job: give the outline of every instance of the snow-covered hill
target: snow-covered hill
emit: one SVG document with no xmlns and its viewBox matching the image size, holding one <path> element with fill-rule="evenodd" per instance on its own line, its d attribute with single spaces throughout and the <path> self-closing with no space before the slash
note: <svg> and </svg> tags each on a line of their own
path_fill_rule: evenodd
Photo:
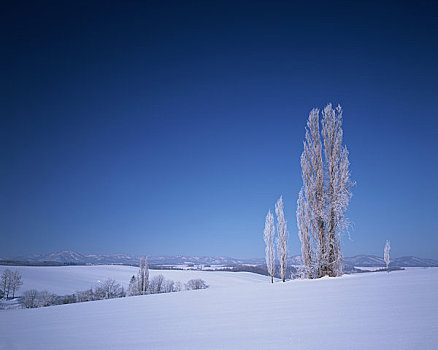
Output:
<svg viewBox="0 0 438 350">
<path fill-rule="evenodd" d="M 66 305 L 36 309 L 4 311 L 0 313 L 0 327 L 2 334 L 0 349 L 72 349 L 271 349 L 436 349 L 438 345 L 438 301 L 436 297 L 438 286 L 438 268 L 424 268 L 387 273 L 374 273 L 350 275 L 339 278 L 326 278 L 318 280 L 301 280 L 270 284 L 265 277 L 246 273 L 240 275 L 235 273 L 195 271 L 169 271 L 175 280 L 182 279 L 185 273 L 197 273 L 212 286 L 206 290 L 142 296 Z"/>
</svg>

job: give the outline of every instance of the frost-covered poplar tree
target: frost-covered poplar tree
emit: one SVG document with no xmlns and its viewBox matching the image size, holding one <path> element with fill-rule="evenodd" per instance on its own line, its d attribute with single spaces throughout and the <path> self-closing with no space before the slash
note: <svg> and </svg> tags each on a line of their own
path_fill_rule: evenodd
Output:
<svg viewBox="0 0 438 350">
<path fill-rule="evenodd" d="M 334 276 L 342 276 L 342 255 L 340 247 L 340 237 L 347 227 L 347 222 L 345 218 L 345 213 L 351 197 L 351 188 L 353 184 L 350 180 L 348 153 L 347 147 L 342 146 L 343 135 L 342 126 L 342 110 L 340 106 L 335 109 L 329 104 L 323 109 L 320 131 L 319 110 L 313 108 L 308 117 L 304 146 L 304 150 L 301 156 L 301 161 L 303 185 L 299 195 L 297 213 L 297 221 L 300 239 L 302 243 L 303 261 L 311 277 Z"/>
<path fill-rule="evenodd" d="M 277 239 L 277 243 L 278 257 L 280 264 L 280 268 L 281 278 L 284 283 L 286 278 L 287 261 L 288 253 L 287 246 L 288 240 L 287 223 L 284 216 L 283 200 L 281 195 L 275 206 L 275 210 L 277 218 L 277 232 L 278 234 Z"/>
<path fill-rule="evenodd" d="M 274 244 L 275 227 L 274 226 L 274 218 L 270 210 L 269 210 L 266 216 L 264 234 L 264 239 L 266 246 L 265 250 L 266 256 L 265 256 L 268 273 L 271 278 L 271 283 L 273 283 L 274 271 L 275 267 Z"/>
<path fill-rule="evenodd" d="M 144 281 L 143 289 L 144 293 L 145 295 L 149 287 L 149 270 L 148 257 L 146 257 L 145 264 Z"/>
<path fill-rule="evenodd" d="M 384 249 L 384 260 L 386 264 L 388 274 L 389 272 L 390 254 L 390 241 L 387 240 Z"/>
<path fill-rule="evenodd" d="M 143 263 L 145 262 L 143 256 L 141 259 L 140 257 L 139 270 L 137 276 L 137 287 L 139 295 L 143 294 L 142 291 L 143 291 L 144 277 L 145 264 Z"/>
<path fill-rule="evenodd" d="M 303 189 L 301 189 L 299 193 L 299 197 L 297 203 L 297 218 L 298 232 L 301 243 L 302 262 L 304 267 L 304 278 L 312 278 L 313 274 L 312 257 L 312 252 L 311 239 L 309 230 L 310 226 L 309 217 L 310 219 L 310 214 L 309 209 L 307 203 L 304 199 Z"/>
<path fill-rule="evenodd" d="M 146 256 L 146 260 L 143 258 L 140 259 L 140 263 L 139 270 L 137 278 L 138 291 L 140 295 L 144 295 L 147 292 L 149 284 L 149 272 L 148 263 L 148 259 Z"/>
</svg>

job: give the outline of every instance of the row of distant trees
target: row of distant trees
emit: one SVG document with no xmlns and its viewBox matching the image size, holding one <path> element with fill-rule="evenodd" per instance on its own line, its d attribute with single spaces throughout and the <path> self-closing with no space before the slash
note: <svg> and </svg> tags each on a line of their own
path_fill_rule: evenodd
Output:
<svg viewBox="0 0 438 350">
<path fill-rule="evenodd" d="M 9 269 L 7 269 L 3 271 L 3 272 L 0 279 L 1 287 L 1 292 L 5 298 L 9 298 L 11 295 L 13 299 L 14 298 L 16 293 L 22 285 L 23 284 L 22 279 L 22 277 L 18 270 L 13 271 Z"/>
<path fill-rule="evenodd" d="M 157 275 L 150 279 L 149 274 L 148 258 L 140 258 L 139 270 L 136 277 L 134 274 L 131 278 L 127 292 L 128 296 L 132 296 L 150 294 L 177 292 L 184 290 L 204 289 L 208 287 L 206 283 L 201 279 L 193 279 L 189 281 L 184 285 L 180 281 L 175 282 L 172 280 L 166 280 L 163 275 Z"/>
<path fill-rule="evenodd" d="M 201 279 L 193 279 L 184 284 L 165 279 L 162 274 L 157 275 L 150 279 L 149 276 L 149 269 L 147 259 L 142 258 L 137 276 L 133 275 L 130 280 L 129 286 L 127 292 L 123 287 L 113 279 L 108 279 L 98 284 L 96 287 L 85 290 L 78 291 L 70 295 L 59 296 L 53 293 L 44 290 L 40 291 L 34 289 L 23 292 L 23 303 L 26 308 L 34 308 L 73 303 L 84 302 L 141 295 L 177 292 L 184 290 L 189 290 L 204 289 L 209 286 Z"/>
</svg>

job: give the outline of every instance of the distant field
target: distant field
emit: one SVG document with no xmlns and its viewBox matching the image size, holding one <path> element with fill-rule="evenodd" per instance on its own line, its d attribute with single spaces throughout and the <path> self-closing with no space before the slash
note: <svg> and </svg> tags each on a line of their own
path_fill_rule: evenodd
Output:
<svg viewBox="0 0 438 350">
<path fill-rule="evenodd" d="M 46 290 L 59 295 L 71 294 L 79 290 L 83 290 L 97 286 L 100 282 L 110 278 L 115 280 L 127 289 L 131 276 L 136 275 L 138 271 L 137 267 L 114 265 L 97 265 L 95 266 L 58 266 L 54 267 L 6 266 L 0 266 L 0 275 L 4 269 L 8 268 L 13 270 L 17 269 L 22 275 L 24 283 L 17 294 L 18 296 L 28 289 Z M 268 281 L 267 277 L 255 274 L 244 272 L 202 271 L 189 270 L 150 270 L 150 276 L 161 274 L 167 279 L 170 279 L 184 283 L 191 279 L 200 278 L 204 280 L 212 287 L 224 287 L 248 282 L 263 282 Z"/>
</svg>

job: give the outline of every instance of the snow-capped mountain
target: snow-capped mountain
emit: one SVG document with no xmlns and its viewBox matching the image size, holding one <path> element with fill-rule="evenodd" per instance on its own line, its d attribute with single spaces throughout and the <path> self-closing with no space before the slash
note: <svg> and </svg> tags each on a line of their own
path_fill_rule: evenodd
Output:
<svg viewBox="0 0 438 350">
<path fill-rule="evenodd" d="M 65 264 L 118 264 L 137 265 L 141 256 L 122 254 L 83 254 L 71 251 L 61 251 L 47 254 L 37 254 L 4 259 L 0 260 L 9 260 L 32 263 L 46 263 L 51 262 Z M 149 256 L 149 264 L 154 265 L 220 265 L 224 266 L 247 265 L 263 265 L 265 262 L 264 258 L 238 259 L 229 257 L 219 256 L 212 257 L 208 256 Z M 391 266 L 408 267 L 429 267 L 438 266 L 438 260 L 434 259 L 425 259 L 411 256 L 397 258 L 391 259 Z M 358 255 L 353 257 L 345 257 L 344 260 L 345 265 L 352 266 L 375 267 L 385 266 L 383 258 L 370 255 Z M 301 265 L 301 256 L 297 255 L 289 257 L 288 262 L 289 265 Z"/>
</svg>

